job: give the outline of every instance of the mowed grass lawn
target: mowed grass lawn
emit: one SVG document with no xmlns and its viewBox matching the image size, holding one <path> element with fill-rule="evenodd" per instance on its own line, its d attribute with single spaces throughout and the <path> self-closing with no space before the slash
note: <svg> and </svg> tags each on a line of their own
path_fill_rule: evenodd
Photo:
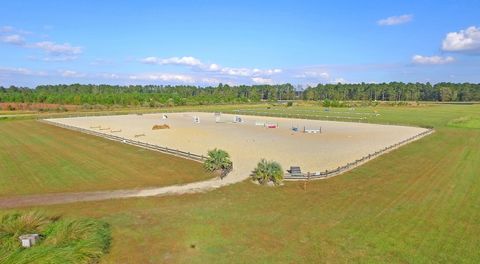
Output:
<svg viewBox="0 0 480 264">
<path fill-rule="evenodd" d="M 111 252 L 102 259 L 103 263 L 351 263 L 480 263 L 480 163 L 480 129 L 450 127 L 448 122 L 466 116 L 476 118 L 480 112 L 480 105 L 466 106 L 441 105 L 418 108 L 401 107 L 384 109 L 381 122 L 405 122 L 436 127 L 436 133 L 380 157 L 343 175 L 326 180 L 309 182 L 305 192 L 301 182 L 289 182 L 284 186 L 275 188 L 260 186 L 245 182 L 206 193 L 177 196 L 117 200 L 42 207 L 41 209 L 74 217 L 92 216 L 106 221 L 112 225 L 113 241 Z"/>
<path fill-rule="evenodd" d="M 0 196 L 65 192 L 75 192 L 147 187 L 151 186 L 162 186 L 197 181 L 213 177 L 203 169 L 201 164 L 183 159 L 80 133 L 60 128 L 31 120 L 29 121 L 6 121 L 0 122 Z"/>
</svg>

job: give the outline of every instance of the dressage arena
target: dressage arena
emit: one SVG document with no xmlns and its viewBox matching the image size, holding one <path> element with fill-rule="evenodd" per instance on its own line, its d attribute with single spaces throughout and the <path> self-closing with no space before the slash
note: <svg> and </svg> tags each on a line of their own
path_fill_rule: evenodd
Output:
<svg viewBox="0 0 480 264">
<path fill-rule="evenodd" d="M 303 172 L 316 172 L 334 169 L 426 131 L 425 128 L 357 123 L 251 116 L 238 116 L 227 114 L 201 113 L 170 113 L 168 114 L 156 114 L 83 117 L 48 119 L 48 121 L 117 136 L 201 155 L 206 155 L 208 150 L 219 148 L 223 149 L 230 153 L 234 166 L 234 171 L 226 178 L 247 178 L 259 160 L 263 158 L 279 162 L 285 170 L 292 166 L 300 166 Z M 167 129 L 151 129 L 155 126 Z M 97 153 L 101 154 L 103 149 L 99 148 Z"/>
</svg>

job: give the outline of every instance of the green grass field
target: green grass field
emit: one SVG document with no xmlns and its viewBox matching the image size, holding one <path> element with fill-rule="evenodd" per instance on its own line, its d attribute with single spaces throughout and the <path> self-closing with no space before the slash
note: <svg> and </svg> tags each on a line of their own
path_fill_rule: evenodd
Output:
<svg viewBox="0 0 480 264">
<path fill-rule="evenodd" d="M 376 107 L 379 114 L 373 122 L 436 127 L 436 133 L 384 155 L 343 175 L 323 181 L 309 182 L 305 192 L 302 182 L 290 182 L 281 187 L 272 188 L 245 182 L 207 193 L 155 198 L 133 199 L 51 206 L 43 209 L 71 217 L 96 217 L 111 224 L 113 238 L 111 252 L 102 259 L 102 263 L 346 263 L 480 263 L 480 177 L 480 130 L 466 126 L 451 126 L 459 120 L 475 120 L 479 117 L 480 105 L 429 105 L 418 107 Z M 228 112 L 240 108 L 235 106 L 204 107 L 204 109 Z M 310 110 L 323 110 L 320 106 L 307 105 L 295 107 L 287 111 Z M 250 109 L 266 109 L 266 105 L 246 106 Z M 374 111 L 370 108 L 359 108 L 355 111 Z M 280 112 L 281 106 L 268 109 Z"/>
<path fill-rule="evenodd" d="M 202 164 L 155 152 L 52 126 L 35 121 L 4 121 L 0 123 L 0 196 L 65 192 L 72 192 L 135 188 L 151 186 L 163 186 L 196 181 L 213 177 L 202 168 Z"/>
</svg>

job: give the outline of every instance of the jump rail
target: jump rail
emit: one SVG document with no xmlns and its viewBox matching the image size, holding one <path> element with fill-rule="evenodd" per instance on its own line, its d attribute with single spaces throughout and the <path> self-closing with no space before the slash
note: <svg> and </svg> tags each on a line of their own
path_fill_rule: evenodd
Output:
<svg viewBox="0 0 480 264">
<path fill-rule="evenodd" d="M 362 164 L 383 154 L 400 146 L 408 143 L 425 136 L 434 132 L 433 128 L 428 130 L 394 144 L 375 152 L 362 157 L 362 158 L 356 160 L 345 165 L 332 170 L 327 170 L 319 172 L 310 172 L 299 174 L 292 175 L 290 174 L 285 174 L 284 179 L 287 180 L 296 180 L 319 179 L 323 179 L 332 177 L 338 175 L 354 168 Z"/>
<path fill-rule="evenodd" d="M 108 134 L 89 130 L 68 125 L 58 123 L 46 120 L 38 120 L 41 122 L 51 125 L 71 130 L 79 132 L 86 134 L 92 135 L 119 142 L 140 147 L 142 148 L 160 152 L 167 154 L 176 156 L 188 159 L 199 162 L 203 162 L 207 159 L 205 156 L 170 148 L 151 144 L 144 142 L 139 141 Z"/>
</svg>

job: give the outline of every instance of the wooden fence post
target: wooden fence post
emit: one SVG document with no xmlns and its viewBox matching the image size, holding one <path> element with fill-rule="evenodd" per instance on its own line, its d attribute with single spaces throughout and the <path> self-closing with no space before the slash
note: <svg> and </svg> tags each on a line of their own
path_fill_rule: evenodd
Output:
<svg viewBox="0 0 480 264">
<path fill-rule="evenodd" d="M 306 193 L 307 189 L 307 184 L 310 178 L 310 172 L 307 172 L 307 174 L 306 178 L 304 182 L 304 190 Z"/>
</svg>

